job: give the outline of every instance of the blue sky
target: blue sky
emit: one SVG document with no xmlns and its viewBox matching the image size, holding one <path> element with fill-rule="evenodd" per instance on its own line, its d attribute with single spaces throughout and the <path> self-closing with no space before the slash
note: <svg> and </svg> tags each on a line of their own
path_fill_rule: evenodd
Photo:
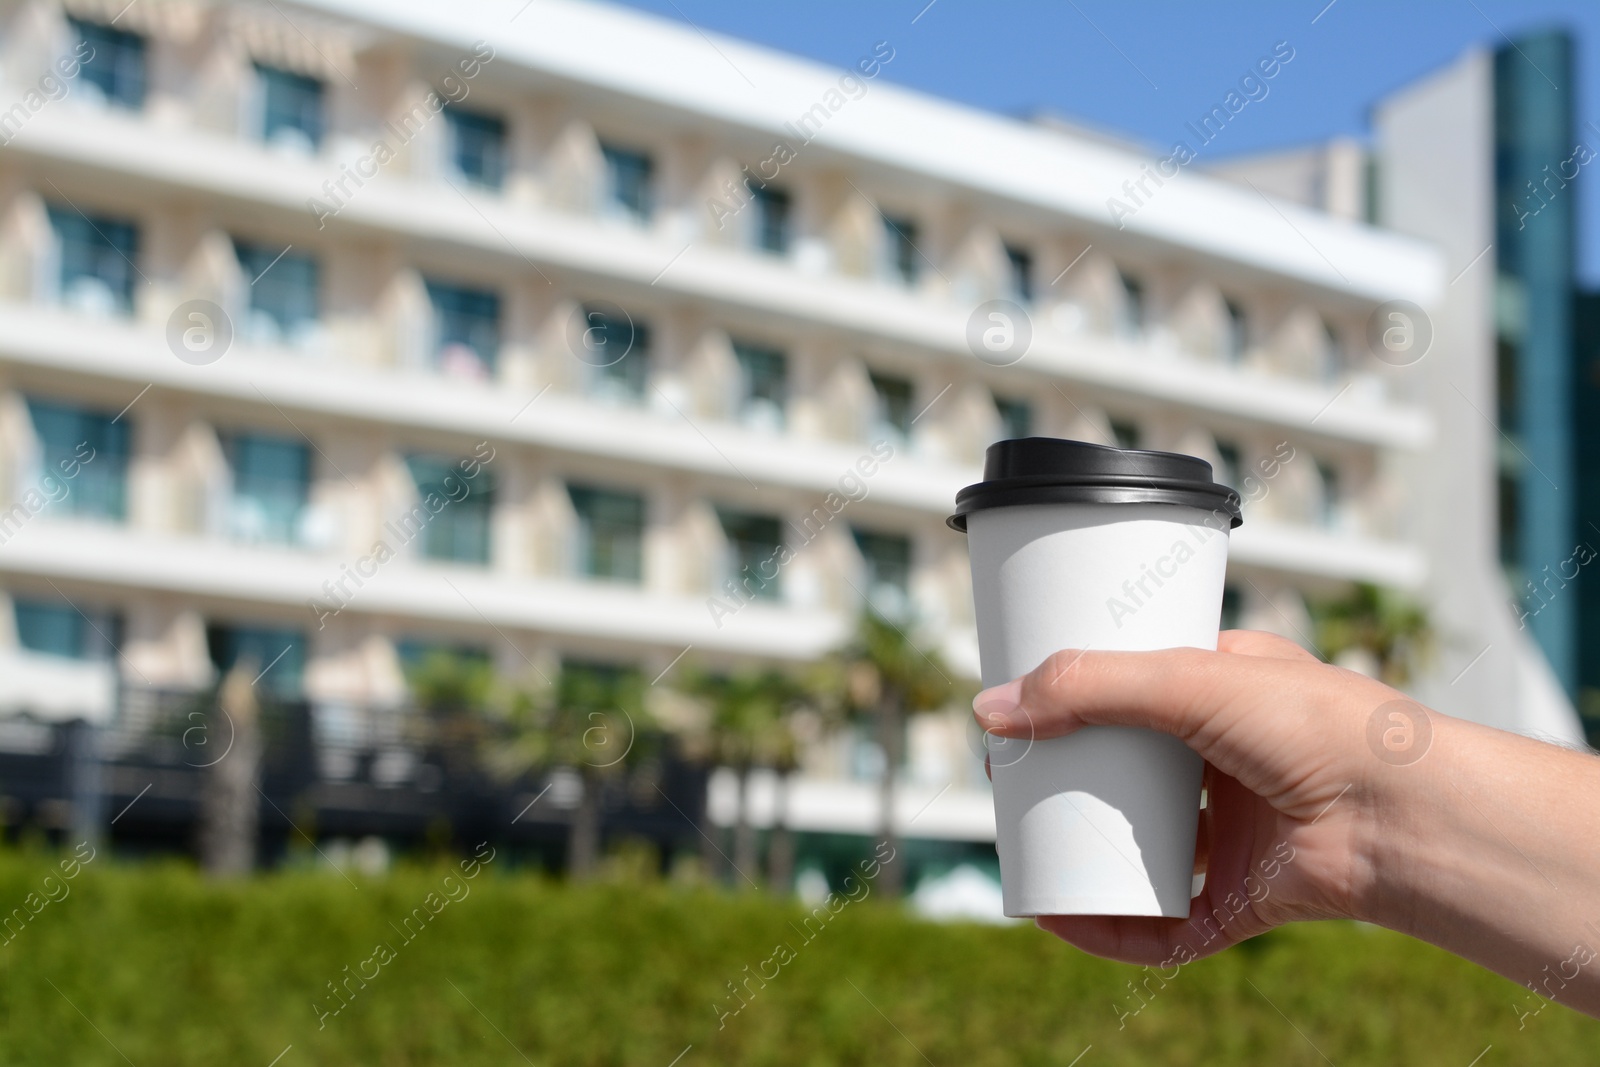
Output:
<svg viewBox="0 0 1600 1067">
<path fill-rule="evenodd" d="M 890 40 L 897 54 L 882 76 L 910 88 L 1014 116 L 1045 110 L 1159 146 L 1181 135 L 1184 122 L 1219 100 L 1251 65 L 1280 41 L 1289 41 L 1296 58 L 1272 81 L 1268 98 L 1250 107 L 1208 151 L 1208 159 L 1315 141 L 1341 134 L 1365 136 L 1367 109 L 1377 98 L 1448 62 L 1471 46 L 1498 47 L 1521 32 L 1563 25 L 1574 33 L 1578 47 L 1577 130 L 1586 143 L 1600 150 L 1600 137 L 1585 122 L 1600 124 L 1600 4 L 1592 0 L 1336 0 L 1235 0 L 1225 3 L 1162 3 L 1097 0 L 980 3 L 976 0 L 812 0 L 784 3 L 723 0 L 626 0 L 626 5 L 831 64 L 847 66 L 879 40 Z M 1590 284 L 1600 284 L 1600 181 L 1580 179 L 1580 269 Z"/>
</svg>

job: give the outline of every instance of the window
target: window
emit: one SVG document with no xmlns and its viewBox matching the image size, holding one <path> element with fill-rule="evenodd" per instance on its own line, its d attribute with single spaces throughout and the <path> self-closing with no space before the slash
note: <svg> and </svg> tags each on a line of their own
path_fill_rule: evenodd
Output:
<svg viewBox="0 0 1600 1067">
<path fill-rule="evenodd" d="M 311 153 L 320 145 L 324 130 L 324 85 L 318 80 L 278 68 L 256 64 L 262 102 L 262 137 L 266 143 L 288 145 Z"/>
<path fill-rule="evenodd" d="M 1032 414 L 1030 405 L 1025 401 L 995 396 L 994 401 L 1001 423 L 1004 439 L 1019 439 L 1031 436 L 1032 430 Z"/>
<path fill-rule="evenodd" d="M 1315 464 L 1318 477 L 1320 494 L 1318 513 L 1315 520 L 1325 527 L 1333 527 L 1338 525 L 1341 507 L 1341 489 L 1339 473 L 1336 467 L 1330 463 L 1318 459 Z"/>
<path fill-rule="evenodd" d="M 876 438 L 886 436 L 904 442 L 911 434 L 913 386 L 910 380 L 875 374 L 870 374 L 870 380 L 875 393 L 872 434 Z"/>
<path fill-rule="evenodd" d="M 74 18 L 69 22 L 80 43 L 91 49 L 90 58 L 82 63 L 79 77 L 83 86 L 97 92 L 107 104 L 134 110 L 142 108 L 146 86 L 146 43 L 143 37 L 105 25 Z"/>
<path fill-rule="evenodd" d="M 735 341 L 733 346 L 740 368 L 739 418 L 744 424 L 762 429 L 777 430 L 784 426 L 787 400 L 787 358 L 783 352 Z"/>
<path fill-rule="evenodd" d="M 653 165 L 649 155 L 603 143 L 601 147 L 606 169 L 606 202 L 609 209 L 641 223 L 649 221 L 653 208 Z"/>
<path fill-rule="evenodd" d="M 485 564 L 489 561 L 490 532 L 495 490 L 492 472 L 480 465 L 475 475 L 468 477 L 460 463 L 438 457 L 412 456 L 406 461 L 416 489 L 419 503 L 430 516 L 422 528 L 419 549 L 422 556 L 429 559 Z"/>
<path fill-rule="evenodd" d="M 854 529 L 853 533 L 864 563 L 865 595 L 870 606 L 879 614 L 889 619 L 904 618 L 909 612 L 909 589 L 911 554 L 911 542 L 907 537 Z"/>
<path fill-rule="evenodd" d="M 87 216 L 73 208 L 51 206 L 49 216 L 59 248 L 61 299 L 70 307 L 99 314 L 130 314 L 133 306 L 132 293 L 138 253 L 138 233 L 134 223 L 101 216 Z"/>
<path fill-rule="evenodd" d="M 223 675 L 239 665 L 257 681 L 257 691 L 280 700 L 295 700 L 301 696 L 305 661 L 305 640 L 302 632 L 284 628 L 213 625 L 207 627 L 207 642 L 211 663 Z"/>
<path fill-rule="evenodd" d="M 1242 597 L 1237 587 L 1229 585 L 1224 587 L 1221 605 L 1220 629 L 1226 630 L 1239 628 L 1242 618 Z"/>
<path fill-rule="evenodd" d="M 1328 319 L 1322 319 L 1324 338 L 1324 344 L 1320 368 L 1321 377 L 1326 382 L 1334 382 L 1339 378 L 1343 370 L 1343 345 L 1341 336 L 1337 328 Z"/>
<path fill-rule="evenodd" d="M 916 223 L 908 218 L 892 216 L 886 213 L 882 217 L 886 245 L 888 274 L 895 279 L 909 286 L 917 282 L 920 272 L 920 256 L 915 243 L 918 233 Z"/>
<path fill-rule="evenodd" d="M 482 380 L 493 376 L 500 344 L 500 300 L 497 294 L 488 291 L 429 281 L 426 285 L 434 315 L 434 356 L 437 368 L 448 376 Z"/>
<path fill-rule="evenodd" d="M 1119 272 L 1123 293 L 1123 298 L 1118 317 L 1118 331 L 1121 336 L 1128 338 L 1134 338 L 1142 335 L 1146 322 L 1146 305 L 1144 288 L 1141 281 L 1124 272 Z"/>
<path fill-rule="evenodd" d="M 120 618 L 112 613 L 95 611 L 83 612 L 70 603 L 55 601 L 40 601 L 18 598 L 13 602 L 19 645 L 29 651 L 72 659 L 102 662 L 114 659 L 120 636 Z"/>
<path fill-rule="evenodd" d="M 1223 350 L 1223 354 L 1229 363 L 1238 363 L 1242 361 L 1246 353 L 1249 341 L 1247 315 L 1242 306 L 1230 299 L 1224 301 L 1227 319 Z"/>
<path fill-rule="evenodd" d="M 504 181 L 506 128 L 504 120 L 494 116 L 451 106 L 445 110 L 450 132 L 450 158 L 455 171 L 473 184 L 490 189 L 500 190 Z"/>
<path fill-rule="evenodd" d="M 237 257 L 249 287 L 249 312 L 245 332 L 255 342 L 266 344 L 305 341 L 319 321 L 319 266 L 312 258 L 269 246 L 235 241 Z"/>
<path fill-rule="evenodd" d="M 755 212 L 752 234 L 753 245 L 759 250 L 783 256 L 789 250 L 792 200 L 787 192 L 768 187 L 764 188 L 750 183 L 749 187 L 752 197 L 752 206 Z"/>
<path fill-rule="evenodd" d="M 308 447 L 296 441 L 263 435 L 238 435 L 225 442 L 233 480 L 230 525 L 232 535 L 243 540 L 288 544 L 297 542 L 309 495 L 310 465 Z"/>
<path fill-rule="evenodd" d="M 570 485 L 569 491 L 579 522 L 577 572 L 583 576 L 638 584 L 642 579 L 642 542 L 645 510 L 643 497 L 635 493 L 611 491 L 588 486 Z"/>
<path fill-rule="evenodd" d="M 1009 275 L 1008 279 L 1011 298 L 1021 303 L 1030 303 L 1033 298 L 1033 259 L 1030 253 L 1014 246 L 1005 245 L 1005 253 L 1008 261 Z"/>
<path fill-rule="evenodd" d="M 736 585 L 747 594 L 763 599 L 777 600 L 780 595 L 779 554 L 783 543 L 780 520 L 774 517 L 718 509 L 718 514 L 729 546 L 728 573 Z"/>
<path fill-rule="evenodd" d="M 1117 447 L 1127 449 L 1136 449 L 1140 447 L 1141 434 L 1137 425 L 1131 421 L 1119 419 L 1110 419 L 1110 427 L 1114 443 Z"/>
<path fill-rule="evenodd" d="M 125 519 L 127 507 L 127 471 L 129 459 L 129 424 L 112 415 L 75 407 L 29 400 L 30 417 L 40 446 L 40 489 L 49 498 L 61 493 L 52 484 L 65 485 L 65 493 L 52 505 L 70 514 L 115 520 Z M 66 475 L 75 468 L 75 476 Z"/>
<path fill-rule="evenodd" d="M 596 309 L 586 309 L 585 316 L 589 325 L 584 337 L 584 343 L 590 354 L 587 358 L 593 368 L 591 387 L 595 396 L 607 402 L 637 404 L 643 400 L 648 381 L 650 357 L 651 334 L 647 324 L 617 317 Z"/>
<path fill-rule="evenodd" d="M 1242 471 L 1240 450 L 1236 444 L 1226 441 L 1218 441 L 1216 446 L 1219 463 L 1218 469 L 1214 474 L 1214 480 L 1235 489 L 1239 489 Z"/>
</svg>

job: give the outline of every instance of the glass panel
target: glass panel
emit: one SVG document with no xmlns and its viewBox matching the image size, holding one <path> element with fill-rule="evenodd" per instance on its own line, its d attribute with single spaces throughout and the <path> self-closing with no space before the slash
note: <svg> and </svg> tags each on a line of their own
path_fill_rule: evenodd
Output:
<svg viewBox="0 0 1600 1067">
<path fill-rule="evenodd" d="M 283 249 L 236 241 L 236 253 L 249 288 L 250 314 L 246 332 L 256 341 L 271 344 L 300 338 L 316 325 L 319 315 L 320 274 L 317 262 L 310 257 L 287 252 Z"/>
<path fill-rule="evenodd" d="M 718 509 L 718 515 L 729 544 L 728 571 L 736 585 L 750 595 L 763 599 L 775 600 L 780 597 L 779 555 L 782 545 L 781 521 L 775 517 Z"/>
<path fill-rule="evenodd" d="M 22 648 L 35 652 L 76 659 L 84 658 L 85 643 L 84 632 L 88 629 L 82 616 L 71 605 L 38 602 L 18 599 L 14 605 L 18 639 Z"/>
<path fill-rule="evenodd" d="M 599 399 L 632 404 L 642 401 L 648 382 L 651 340 L 648 324 L 611 316 L 599 310 L 589 309 L 585 313 L 589 325 L 585 339 L 591 354 L 586 358 L 594 368 L 591 386 L 594 393 Z"/>
<path fill-rule="evenodd" d="M 888 264 L 892 275 L 908 285 L 916 283 L 920 271 L 920 255 L 915 244 L 918 234 L 916 222 L 903 217 L 895 217 L 885 213 L 882 217 L 888 254 Z"/>
<path fill-rule="evenodd" d="M 864 531 L 858 528 L 852 531 L 865 566 L 865 593 L 869 603 L 879 614 L 892 619 L 905 617 L 909 611 L 909 587 L 911 556 L 911 541 L 905 536 Z"/>
<path fill-rule="evenodd" d="M 750 183 L 750 189 L 756 211 L 753 243 L 757 249 L 780 255 L 787 253 L 790 240 L 791 198 L 787 192 L 771 188 L 762 188 Z"/>
<path fill-rule="evenodd" d="M 469 477 L 460 462 L 430 456 L 414 456 L 406 459 L 422 506 L 430 516 L 422 530 L 420 550 L 425 558 L 485 564 L 489 561 L 491 523 L 495 488 L 492 474 L 480 465 L 475 475 Z"/>
<path fill-rule="evenodd" d="M 94 312 L 129 314 L 132 309 L 132 294 L 138 248 L 138 231 L 133 223 L 100 216 L 86 216 L 72 207 L 50 206 L 49 216 L 59 244 L 60 256 L 60 287 L 63 302 L 73 307 Z"/>
<path fill-rule="evenodd" d="M 1137 424 L 1127 420 L 1110 419 L 1110 427 L 1114 442 L 1117 447 L 1128 449 L 1136 449 L 1140 447 L 1141 434 Z"/>
<path fill-rule="evenodd" d="M 1021 439 L 1031 435 L 1032 427 L 1031 406 L 1025 401 L 1004 398 L 996 396 L 995 403 L 1002 426 L 1002 431 L 1006 439 Z"/>
<path fill-rule="evenodd" d="M 248 541 L 263 541 L 288 544 L 296 541 L 300 522 L 308 501 L 310 472 L 309 449 L 299 442 L 267 436 L 241 435 L 229 439 L 227 447 L 233 475 L 232 531 L 235 536 Z"/>
<path fill-rule="evenodd" d="M 874 436 L 887 435 L 902 441 L 908 438 L 911 431 L 913 386 L 909 380 L 872 373 L 870 378 L 876 397 L 876 410 L 874 414 Z"/>
<path fill-rule="evenodd" d="M 649 155 L 639 152 L 603 144 L 602 151 L 607 171 L 606 197 L 610 205 L 642 223 L 649 219 L 653 208 L 652 186 L 653 178 L 653 165 Z"/>
<path fill-rule="evenodd" d="M 42 490 L 47 497 L 54 495 L 49 478 L 56 478 L 67 489 L 54 506 L 70 514 L 117 520 L 126 518 L 127 469 L 129 458 L 129 424 L 113 415 L 74 407 L 29 400 L 30 417 L 40 444 Z"/>
<path fill-rule="evenodd" d="M 1214 480 L 1238 490 L 1242 471 L 1240 450 L 1236 444 L 1226 441 L 1217 441 L 1217 450 L 1219 461 L 1218 469 L 1214 473 Z"/>
<path fill-rule="evenodd" d="M 1009 269 L 1009 285 L 1012 298 L 1022 303 L 1030 303 L 1033 298 L 1032 272 L 1033 268 L 1032 256 L 1029 252 L 1007 244 L 1005 248 Z"/>
<path fill-rule="evenodd" d="M 1224 345 L 1224 354 L 1230 362 L 1237 363 L 1243 359 L 1248 345 L 1248 323 L 1245 311 L 1240 305 L 1231 300 L 1225 300 L 1227 316 L 1227 334 Z"/>
<path fill-rule="evenodd" d="M 292 72 L 258 64 L 256 68 L 260 79 L 263 103 L 262 133 L 264 141 L 291 144 L 310 150 L 320 145 L 324 129 L 324 87 L 321 81 Z"/>
<path fill-rule="evenodd" d="M 452 161 L 457 172 L 476 185 L 492 189 L 501 189 L 504 180 L 506 129 L 505 121 L 497 117 L 452 106 L 446 109 L 452 137 Z"/>
<path fill-rule="evenodd" d="M 787 400 L 787 360 L 784 352 L 735 341 L 733 346 L 741 371 L 740 421 L 759 428 L 780 429 L 784 426 Z"/>
<path fill-rule="evenodd" d="M 1144 288 L 1142 282 L 1124 272 L 1119 272 L 1123 290 L 1123 299 L 1119 315 L 1118 324 L 1119 332 L 1126 337 L 1138 337 L 1144 330 L 1146 313 Z"/>
<path fill-rule="evenodd" d="M 305 639 L 301 632 L 289 629 L 239 626 L 210 626 L 207 630 L 208 648 L 213 665 L 224 674 L 240 664 L 259 678 L 257 689 L 281 700 L 298 699 L 301 695 L 305 661 Z"/>
<path fill-rule="evenodd" d="M 573 484 L 569 490 L 579 522 L 577 570 L 579 574 L 589 577 L 636 583 L 642 580 L 642 541 L 644 521 L 644 500 L 640 494 L 611 491 Z"/>
<path fill-rule="evenodd" d="M 435 324 L 435 357 L 438 368 L 447 375 L 481 380 L 494 376 L 500 342 L 500 298 L 493 292 L 429 281 L 426 285 L 433 308 Z"/>
<path fill-rule="evenodd" d="M 146 85 L 146 43 L 143 37 L 101 24 L 74 18 L 68 20 L 80 43 L 93 50 L 83 52 L 89 56 L 81 65 L 80 77 L 84 85 L 91 86 L 110 104 L 136 110 L 142 107 Z"/>
</svg>

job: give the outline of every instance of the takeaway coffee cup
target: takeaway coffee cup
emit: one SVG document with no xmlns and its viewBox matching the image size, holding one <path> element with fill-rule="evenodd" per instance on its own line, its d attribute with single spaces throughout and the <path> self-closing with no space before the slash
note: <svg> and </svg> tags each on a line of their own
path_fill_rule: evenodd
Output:
<svg viewBox="0 0 1600 1067">
<path fill-rule="evenodd" d="M 987 449 L 983 481 L 960 490 L 949 525 L 968 535 L 983 686 L 1019 678 L 1059 650 L 1149 650 L 1182 646 L 1216 648 L 1229 533 L 1241 521 L 1239 495 L 1213 480 L 1210 464 L 1193 457 L 1046 438 L 1001 441 Z M 1057 739 L 991 740 L 990 753 L 1005 913 L 1012 916 L 1075 914 L 1186 917 L 1189 907 L 1203 764 L 1201 758 L 1175 737 L 1137 728 L 1094 725 Z"/>
</svg>

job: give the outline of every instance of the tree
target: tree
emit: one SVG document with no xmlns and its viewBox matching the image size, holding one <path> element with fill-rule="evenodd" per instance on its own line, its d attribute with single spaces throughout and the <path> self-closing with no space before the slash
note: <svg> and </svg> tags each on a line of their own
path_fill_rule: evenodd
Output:
<svg viewBox="0 0 1600 1067">
<path fill-rule="evenodd" d="M 879 786 L 879 834 L 899 854 L 900 842 L 894 819 L 895 777 L 902 758 L 906 717 L 950 705 L 964 690 L 937 652 L 919 649 L 903 628 L 869 606 L 863 613 L 851 641 L 830 658 L 821 686 L 845 712 L 873 723 L 884 760 Z M 877 885 L 890 896 L 898 895 L 904 889 L 904 862 L 885 864 Z"/>
<path fill-rule="evenodd" d="M 1434 633 L 1425 608 L 1401 594 L 1366 583 L 1359 583 L 1346 597 L 1314 602 L 1309 606 L 1315 626 L 1318 651 L 1332 661 L 1351 651 L 1367 653 L 1376 664 L 1380 679 L 1391 686 L 1403 687 L 1432 652 Z"/>
<path fill-rule="evenodd" d="M 224 675 L 214 700 L 223 720 L 189 727 L 183 735 L 184 747 L 195 753 L 196 765 L 204 768 L 205 780 L 202 792 L 199 849 L 202 867 L 209 877 L 226 878 L 248 874 L 254 867 L 259 819 L 261 766 L 264 747 L 260 725 L 260 707 L 252 686 L 257 664 L 253 659 L 242 659 Z"/>
<path fill-rule="evenodd" d="M 755 766 L 771 766 L 785 779 L 797 763 L 787 717 L 806 696 L 808 692 L 794 676 L 771 668 L 755 668 L 727 674 L 694 669 L 684 671 L 683 691 L 706 706 L 706 747 L 712 763 L 733 769 L 738 781 L 738 799 L 734 826 L 732 863 L 740 877 L 753 881 L 759 868 L 759 845 L 749 810 L 750 777 Z"/>
<path fill-rule="evenodd" d="M 511 740 L 492 754 L 490 765 L 506 775 L 540 766 L 573 768 L 580 777 L 581 793 L 570 824 L 567 857 L 568 876 L 580 881 L 593 875 L 600 856 L 603 794 L 606 782 L 643 754 L 648 722 L 644 705 L 644 682 L 638 670 L 606 664 L 567 663 L 554 685 L 519 692 L 511 699 L 508 717 L 512 730 Z"/>
</svg>

